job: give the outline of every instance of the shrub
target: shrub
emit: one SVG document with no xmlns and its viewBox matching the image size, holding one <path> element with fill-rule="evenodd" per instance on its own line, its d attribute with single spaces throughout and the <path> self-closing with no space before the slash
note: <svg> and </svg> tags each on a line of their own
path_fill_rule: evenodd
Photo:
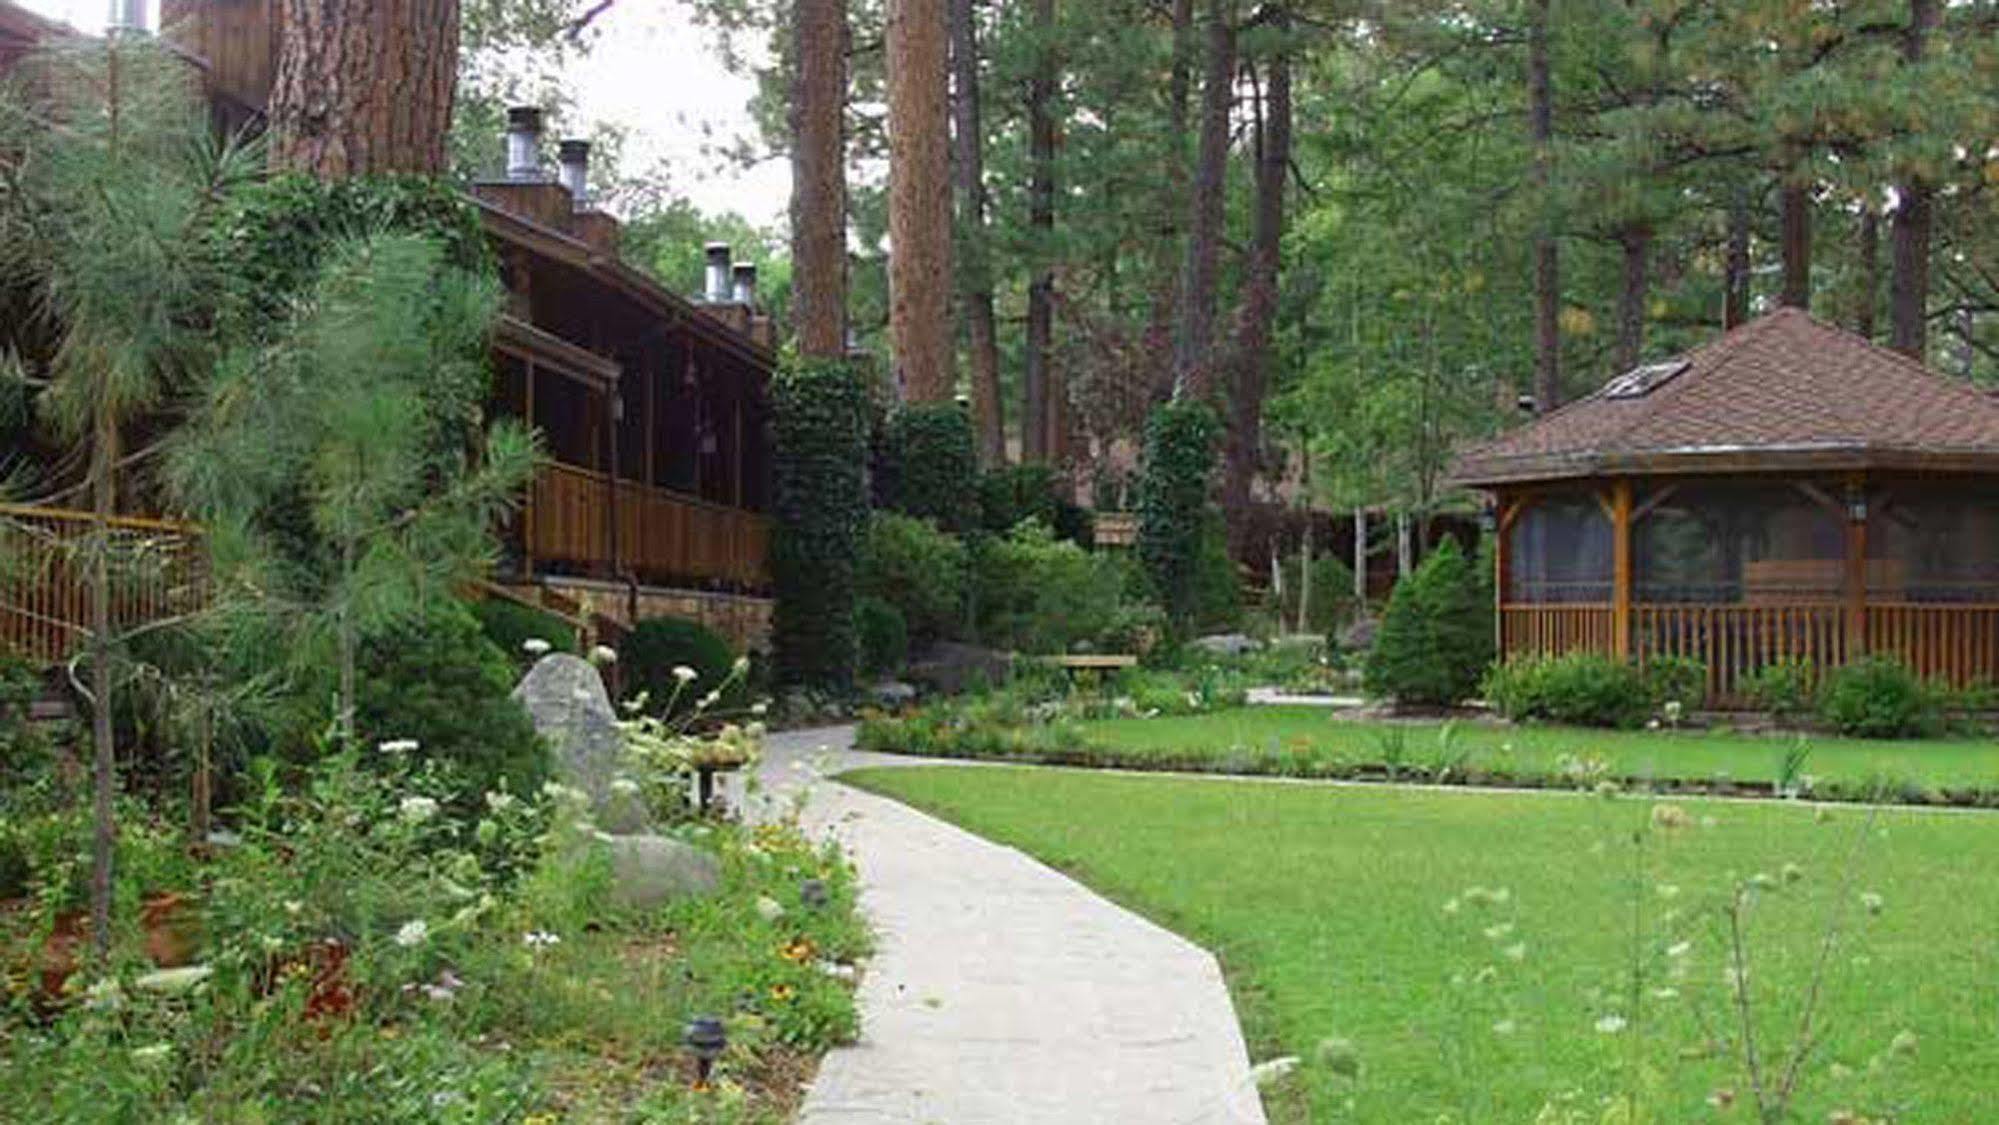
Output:
<svg viewBox="0 0 1999 1125">
<path fill-rule="evenodd" d="M 1052 529 L 1057 538 L 1069 540 L 1087 548 L 1093 543 L 1093 529 L 1088 513 L 1062 495 L 1057 474 L 1046 464 L 1023 464 L 996 468 L 979 477 L 980 527 L 993 534 L 1005 534 L 1025 520 L 1035 519 Z"/>
<path fill-rule="evenodd" d="M 1143 462 L 1138 489 L 1138 551 L 1158 599 L 1176 631 L 1192 627 L 1200 606 L 1202 538 L 1220 425 L 1211 408 L 1195 400 L 1177 400 L 1155 409 L 1147 421 Z"/>
<path fill-rule="evenodd" d="M 1446 540 L 1408 577 L 1397 584 L 1365 666 L 1367 691 L 1406 703 L 1446 706 L 1473 696 L 1492 655 L 1491 608 L 1480 601 L 1480 586 L 1467 559 L 1454 540 Z"/>
<path fill-rule="evenodd" d="M 1586 726 L 1629 728 L 1642 725 L 1652 711 L 1652 689 L 1640 671 L 1631 664 L 1595 653 L 1574 653 L 1551 657 L 1517 657 L 1493 669 L 1483 686 L 1487 697 L 1505 716 L 1516 721 L 1536 719 Z"/>
<path fill-rule="evenodd" d="M 868 514 L 866 484 L 868 389 L 862 369 L 846 360 L 812 359 L 787 363 L 772 382 L 774 445 L 773 478 L 775 529 L 770 557 L 777 602 L 773 625 L 777 680 L 783 684 L 842 692 L 851 686 L 857 651 L 854 632 L 855 573 Z"/>
<path fill-rule="evenodd" d="M 1114 560 L 1086 551 L 1072 542 L 1058 540 L 1046 526 L 1030 520 L 1006 536 L 982 543 L 975 560 L 978 633 L 984 644 L 1038 654 L 1069 652 L 1079 645 L 1099 645 L 1115 630 L 1129 627 L 1123 611 L 1123 577 Z"/>
<path fill-rule="evenodd" d="M 474 801 L 484 792 L 504 788 L 519 794 L 541 784 L 548 772 L 548 755 L 524 709 L 510 697 L 516 680 L 510 659 L 482 634 L 478 620 L 462 602 L 436 601 L 402 627 L 365 639 L 358 654 L 356 705 L 357 730 L 368 743 L 404 739 L 417 740 L 424 758 L 445 764 L 455 776 L 461 797 Z"/>
<path fill-rule="evenodd" d="M 1815 671 L 1810 661 L 1794 658 L 1783 658 L 1764 665 L 1741 679 L 1739 684 L 1742 694 L 1752 705 L 1769 713 L 1773 720 L 1781 724 L 1788 723 L 1808 713 L 1813 706 Z"/>
<path fill-rule="evenodd" d="M 575 653 L 578 649 L 576 630 L 569 622 L 550 612 L 500 597 L 489 597 L 473 603 L 471 607 L 486 638 L 520 664 L 532 663 L 533 657 L 522 647 L 530 640 L 543 640 L 555 651 Z"/>
<path fill-rule="evenodd" d="M 931 520 L 949 532 L 971 531 L 981 513 L 964 501 L 965 484 L 978 478 L 977 454 L 971 421 L 966 411 L 954 403 L 908 405 L 890 417 L 884 430 L 882 455 L 878 458 L 878 489 L 882 505 L 911 516 Z"/>
<path fill-rule="evenodd" d="M 1194 562 L 1192 594 L 1193 598 L 1191 623 L 1195 629 L 1204 632 L 1220 632 L 1240 629 L 1244 622 L 1241 582 L 1236 564 L 1229 551 L 1226 524 L 1221 511 L 1211 508 L 1203 513 Z"/>
<path fill-rule="evenodd" d="M 1907 666 L 1890 657 L 1870 656 L 1846 664 L 1827 675 L 1819 693 L 1819 715 L 1842 734 L 1867 738 L 1901 738 L 1918 736 L 1935 729 L 1938 721 L 1937 708 L 1930 692 Z"/>
<path fill-rule="evenodd" d="M 859 561 L 856 584 L 857 596 L 876 599 L 894 606 L 906 624 L 912 640 L 920 644 L 962 637 L 967 630 L 966 596 L 970 569 L 969 554 L 963 542 L 941 531 L 931 521 L 879 511 L 871 517 Z"/>
<path fill-rule="evenodd" d="M 871 676 L 890 675 L 903 667 L 907 660 L 909 645 L 908 630 L 903 613 L 894 604 L 877 597 L 864 595 L 856 600 L 855 612 L 856 620 L 855 627 L 860 650 L 860 664 L 862 671 Z"/>
<path fill-rule="evenodd" d="M 1656 656 L 1649 659 L 1643 668 L 1652 707 L 1658 709 L 1672 702 L 1689 711 L 1701 708 L 1706 701 L 1707 670 L 1705 664 L 1692 658 L 1669 656 Z"/>
<path fill-rule="evenodd" d="M 648 711 L 671 718 L 693 712 L 698 700 L 714 689 L 724 692 L 715 709 L 734 711 L 749 703 L 742 677 L 731 677 L 735 656 L 726 640 L 697 622 L 671 617 L 657 617 L 639 622 L 626 636 L 619 655 L 627 692 L 632 696 L 644 691 L 649 701 Z M 682 687 L 676 678 L 674 669 L 685 666 L 695 671 L 697 679 Z"/>
</svg>

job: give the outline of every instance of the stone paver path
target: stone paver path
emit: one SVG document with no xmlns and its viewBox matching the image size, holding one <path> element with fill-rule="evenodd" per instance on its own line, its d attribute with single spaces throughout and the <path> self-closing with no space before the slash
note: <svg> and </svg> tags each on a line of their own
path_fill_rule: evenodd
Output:
<svg viewBox="0 0 1999 1125">
<path fill-rule="evenodd" d="M 876 929 L 877 947 L 860 986 L 862 1040 L 827 1055 L 799 1116 L 802 1125 L 884 1122 L 954 1125 L 1263 1123 L 1264 1118 L 1231 1002 L 1214 956 L 1011 848 L 999 846 L 889 800 L 825 780 L 825 776 L 863 765 L 927 764 L 849 750 L 851 728 L 773 735 L 760 772 L 769 801 L 806 791 L 806 824 L 835 834 L 860 868 L 862 906 Z"/>
</svg>

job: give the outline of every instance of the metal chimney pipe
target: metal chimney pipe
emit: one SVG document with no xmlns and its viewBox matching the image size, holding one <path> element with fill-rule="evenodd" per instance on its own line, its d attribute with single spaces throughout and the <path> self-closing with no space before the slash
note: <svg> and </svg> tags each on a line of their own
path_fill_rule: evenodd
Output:
<svg viewBox="0 0 1999 1125">
<path fill-rule="evenodd" d="M 755 305 L 757 274 L 757 266 L 751 262 L 736 262 L 733 267 L 732 300 L 737 303 L 751 306 Z"/>
<path fill-rule="evenodd" d="M 570 193 L 575 211 L 589 210 L 588 169 L 590 141 L 581 139 L 565 139 L 559 143 L 559 180 Z"/>
<path fill-rule="evenodd" d="M 110 33 L 125 32 L 143 32 L 148 29 L 145 0 L 111 0 L 107 28 Z"/>
<path fill-rule="evenodd" d="M 515 106 L 507 110 L 506 155 L 506 179 L 523 182 L 542 179 L 539 147 L 543 124 L 543 110 L 534 106 Z"/>
<path fill-rule="evenodd" d="M 712 303 L 726 303 L 731 297 L 730 271 L 731 257 L 729 244 L 721 242 L 709 242 L 705 246 L 706 274 L 705 299 Z"/>
</svg>

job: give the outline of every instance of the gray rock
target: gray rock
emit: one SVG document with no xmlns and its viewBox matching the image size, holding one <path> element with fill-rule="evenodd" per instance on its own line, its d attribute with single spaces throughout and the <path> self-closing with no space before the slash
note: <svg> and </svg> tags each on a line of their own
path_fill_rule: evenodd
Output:
<svg viewBox="0 0 1999 1125">
<path fill-rule="evenodd" d="M 870 695 L 876 703 L 889 708 L 898 708 L 914 702 L 918 694 L 916 688 L 909 684 L 900 681 L 890 680 L 875 684 L 870 690 Z"/>
<path fill-rule="evenodd" d="M 617 717 L 598 670 L 584 659 L 565 653 L 551 653 L 536 661 L 512 694 L 527 710 L 536 729 L 550 747 L 556 779 L 587 794 L 593 819 L 606 831 L 614 833 L 640 832 L 651 826 L 639 801 L 614 793 L 610 785 L 623 769 L 624 747 Z"/>
<path fill-rule="evenodd" d="M 722 868 L 716 856 L 691 844 L 653 834 L 611 835 L 608 844 L 612 865 L 611 897 L 616 906 L 636 910 L 650 909 L 680 898 L 709 896 L 719 888 Z"/>
<path fill-rule="evenodd" d="M 1263 646 L 1259 641 L 1240 633 L 1228 633 L 1200 637 L 1190 642 L 1191 646 L 1202 651 L 1218 655 L 1237 656 L 1260 650 Z"/>
<path fill-rule="evenodd" d="M 960 694 L 978 680 L 992 687 L 1002 684 L 1010 677 L 1012 656 L 1005 652 L 973 645 L 950 642 L 940 642 L 932 646 L 918 658 L 911 661 L 904 674 L 907 680 L 942 694 Z"/>
</svg>

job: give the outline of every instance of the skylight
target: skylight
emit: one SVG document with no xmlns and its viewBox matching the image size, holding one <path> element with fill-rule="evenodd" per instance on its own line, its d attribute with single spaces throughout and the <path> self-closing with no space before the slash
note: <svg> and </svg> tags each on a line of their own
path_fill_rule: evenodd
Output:
<svg viewBox="0 0 1999 1125">
<path fill-rule="evenodd" d="M 1603 392 L 1605 399 L 1629 399 L 1642 397 L 1686 370 L 1691 362 L 1682 358 L 1658 363 L 1642 365 L 1614 378 L 1605 385 Z"/>
</svg>

